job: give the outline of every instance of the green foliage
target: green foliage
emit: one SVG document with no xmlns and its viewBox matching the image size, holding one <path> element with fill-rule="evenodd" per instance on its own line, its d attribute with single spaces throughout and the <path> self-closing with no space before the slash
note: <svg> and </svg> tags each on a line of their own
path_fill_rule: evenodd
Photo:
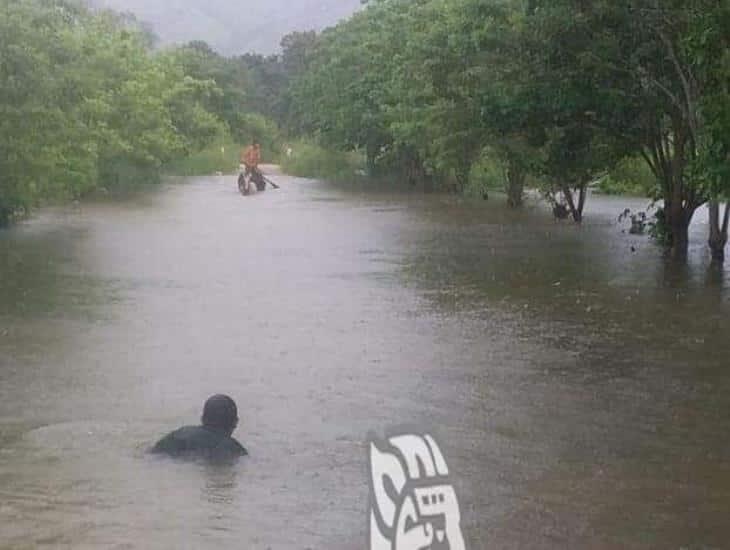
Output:
<svg viewBox="0 0 730 550">
<path fill-rule="evenodd" d="M 565 202 L 576 222 L 581 220 L 587 184 L 598 179 L 603 192 L 642 193 L 663 201 L 667 242 L 686 247 L 687 229 L 695 210 L 705 202 L 730 196 L 730 6 L 716 0 L 630 0 L 620 3 L 607 0 L 371 0 L 350 19 L 318 35 L 312 32 L 293 33 L 283 39 L 281 55 L 225 58 L 200 41 L 169 51 L 152 53 L 149 33 L 127 18 L 105 12 L 93 14 L 69 0 L 0 0 L 0 222 L 44 199 L 80 196 L 95 187 L 130 179 L 157 179 L 161 168 L 184 156 L 196 155 L 178 170 L 192 173 L 217 164 L 214 144 L 228 133 L 234 142 L 261 141 L 268 161 L 277 155 L 286 136 L 306 137 L 283 162 L 293 173 L 338 179 L 358 172 L 364 157 L 367 174 L 394 173 L 398 181 L 483 195 L 494 187 L 505 187 L 510 205 L 520 205 L 525 182 L 538 181 L 549 200 Z"/>
<path fill-rule="evenodd" d="M 240 141 L 244 138 L 240 134 L 243 123 L 242 118 L 249 108 L 250 100 L 251 77 L 246 65 L 234 59 L 228 59 L 213 51 L 207 43 L 196 41 L 174 50 L 169 53 L 180 65 L 186 73 L 199 81 L 207 83 L 212 87 L 212 92 L 205 96 L 203 102 L 206 110 L 214 114 L 225 123 L 234 138 Z"/>
<path fill-rule="evenodd" d="M 277 157 L 281 147 L 281 139 L 280 132 L 276 124 L 258 113 L 249 113 L 240 116 L 240 125 L 237 130 L 236 134 L 236 138 L 240 143 L 249 144 L 256 140 L 261 144 L 263 151 L 264 162 L 275 160 Z"/>
<path fill-rule="evenodd" d="M 187 75 L 172 55 L 150 53 L 148 36 L 128 19 L 109 12 L 92 13 L 74 2 L 61 0 L 0 0 L 0 115 L 0 224 L 8 223 L 13 217 L 44 201 L 83 196 L 98 185 L 109 186 L 129 180 L 157 181 L 161 166 L 172 159 L 203 147 L 223 131 L 221 124 L 202 104 L 216 91 L 213 83 L 197 80 Z"/>
<path fill-rule="evenodd" d="M 519 205 L 526 176 L 530 170 L 562 185 L 565 190 L 587 185 L 594 173 L 607 168 L 621 150 L 602 135 L 586 112 L 601 100 L 597 81 L 583 87 L 568 78 L 570 68 L 560 71 L 544 49 L 545 40 L 558 40 L 559 25 L 529 26 L 521 2 L 472 0 L 426 1 L 384 1 L 370 3 L 367 8 L 344 23 L 322 35 L 306 72 L 293 84 L 293 103 L 301 121 L 300 128 L 329 147 L 366 151 L 371 174 L 380 165 L 416 165 L 416 171 L 441 181 L 444 188 L 473 189 L 471 173 L 483 150 L 488 147 L 496 162 L 502 165 L 502 184 L 508 179 L 512 200 Z M 488 179 L 498 180 L 495 169 Z"/>
<path fill-rule="evenodd" d="M 627 158 L 622 160 L 604 177 L 599 180 L 597 187 L 601 193 L 612 195 L 629 195 L 647 197 L 652 197 L 656 184 L 656 178 L 644 160 L 637 158 Z"/>
<path fill-rule="evenodd" d="M 173 161 L 164 167 L 164 173 L 179 176 L 204 176 L 218 173 L 229 174 L 236 172 L 240 163 L 240 152 L 243 146 L 226 137 L 222 142 L 218 142 L 193 154 Z"/>
<path fill-rule="evenodd" d="M 469 178 L 469 182 L 465 190 L 467 196 L 486 198 L 491 191 L 504 191 L 506 182 L 505 179 L 505 168 L 496 155 L 489 152 L 483 152 L 477 160 L 472 166 Z"/>
<path fill-rule="evenodd" d="M 728 95 L 713 82 L 719 71 L 713 61 L 703 68 L 702 59 L 721 59 L 720 51 L 714 52 L 716 42 L 701 39 L 712 26 L 709 21 L 719 21 L 724 3 L 713 0 L 657 2 L 653 0 L 632 0 L 623 4 L 604 0 L 588 3 L 578 0 L 541 0 L 536 2 L 535 14 L 531 19 L 539 45 L 546 54 L 548 74 L 561 74 L 561 103 L 567 100 L 581 107 L 575 114 L 582 113 L 605 149 L 607 161 L 615 157 L 615 153 L 641 154 L 656 178 L 652 195 L 663 200 L 668 242 L 676 256 L 685 256 L 688 244 L 688 228 L 694 213 L 710 196 L 707 173 L 701 169 L 703 157 L 713 139 L 708 137 L 705 124 L 711 103 L 722 103 L 718 98 L 708 101 L 716 93 Z M 727 35 L 727 27 L 720 24 L 716 30 L 718 39 Z M 590 145 L 591 152 L 596 151 L 595 142 Z M 580 147 L 573 150 L 583 157 Z"/>
<path fill-rule="evenodd" d="M 388 16 L 390 4 L 375 4 L 334 29 L 325 31 L 316 46 L 307 70 L 295 82 L 290 93 L 292 103 L 291 112 L 296 121 L 296 129 L 314 136 L 326 147 L 352 151 L 359 150 L 365 151 L 371 173 L 384 147 L 392 143 L 392 138 L 388 132 L 385 116 L 386 99 L 384 95 L 390 75 L 388 71 L 392 57 L 388 48 L 390 41 L 397 37 L 397 29 L 393 26 L 388 27 L 376 21 L 377 14 Z M 387 37 L 378 34 L 384 29 L 389 33 Z"/>
<path fill-rule="evenodd" d="M 717 2 L 699 12 L 690 25 L 687 35 L 682 42 L 683 51 L 692 61 L 692 70 L 706 84 L 701 102 L 701 118 L 698 130 L 700 142 L 702 146 L 692 168 L 698 178 L 706 183 L 708 195 L 713 199 L 730 198 L 730 5 L 726 2 Z"/>
<path fill-rule="evenodd" d="M 306 70 L 317 43 L 317 35 L 313 32 L 294 32 L 284 37 L 281 43 L 282 55 L 268 55 L 249 54 L 233 57 L 225 57 L 217 53 L 207 43 L 196 41 L 174 50 L 172 54 L 188 74 L 196 79 L 213 85 L 212 93 L 205 97 L 203 104 L 208 111 L 218 116 L 225 124 L 233 139 L 241 143 L 249 143 L 253 138 L 261 141 L 265 152 L 277 152 L 280 139 L 280 128 L 288 128 L 292 123 L 290 81 Z"/>
<path fill-rule="evenodd" d="M 331 181 L 351 181 L 357 178 L 363 171 L 365 163 L 363 157 L 355 151 L 347 153 L 325 149 L 315 144 L 304 141 L 298 141 L 286 146 L 286 148 L 291 148 L 292 155 L 282 154 L 281 165 L 285 172 L 294 176 L 323 179 Z"/>
<path fill-rule="evenodd" d="M 640 192 L 665 201 L 667 225 L 681 247 L 686 244 L 686 230 L 695 210 L 709 198 L 728 191 L 729 182 L 730 72 L 730 6 L 716 0 L 627 1 L 537 0 L 374 0 L 350 19 L 319 36 L 290 91 L 290 112 L 296 129 L 330 148 L 366 152 L 370 173 L 403 165 L 402 171 L 442 181 L 442 187 L 472 191 L 474 166 L 486 147 L 503 167 L 510 203 L 519 205 L 526 178 L 537 176 L 547 197 L 561 196 L 576 221 L 581 221 L 587 185 L 601 177 L 604 191 Z M 482 175 L 482 183 L 496 179 L 496 170 Z"/>
<path fill-rule="evenodd" d="M 649 235 L 659 244 L 665 246 L 671 243 L 671 230 L 668 226 L 665 209 L 660 207 L 655 212 L 652 219 L 649 223 Z"/>
</svg>

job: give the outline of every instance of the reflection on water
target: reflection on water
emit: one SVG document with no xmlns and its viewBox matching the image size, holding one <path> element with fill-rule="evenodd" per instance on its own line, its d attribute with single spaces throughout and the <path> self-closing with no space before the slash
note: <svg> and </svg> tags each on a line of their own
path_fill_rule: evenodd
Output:
<svg viewBox="0 0 730 550">
<path fill-rule="evenodd" d="M 465 536 L 473 548 L 635 548 L 724 547 L 730 531 L 725 518 L 730 501 L 727 399 L 730 387 L 727 366 L 728 273 L 708 266 L 704 212 L 695 227 L 689 266 L 669 264 L 647 239 L 623 234 L 615 221 L 624 208 L 642 207 L 642 201 L 593 197 L 585 226 L 557 223 L 538 206 L 514 213 L 495 203 L 474 203 L 451 197 L 348 190 L 281 177 L 282 190 L 242 199 L 231 182 L 218 178 L 196 180 L 118 202 L 50 212 L 0 235 L 0 549 L 49 545 L 62 548 L 364 548 L 367 525 L 366 433 L 409 424 L 429 427 L 438 437 L 453 471 L 464 517 Z M 236 435 L 252 454 L 238 465 L 220 466 L 178 462 L 150 456 L 144 450 L 170 429 L 197 421 L 205 397 L 223 391 L 237 398 L 242 422 Z"/>
<path fill-rule="evenodd" d="M 230 506 L 235 504 L 235 495 L 237 484 L 237 470 L 236 465 L 228 464 L 204 464 L 207 481 L 201 497 L 212 504 Z"/>
</svg>

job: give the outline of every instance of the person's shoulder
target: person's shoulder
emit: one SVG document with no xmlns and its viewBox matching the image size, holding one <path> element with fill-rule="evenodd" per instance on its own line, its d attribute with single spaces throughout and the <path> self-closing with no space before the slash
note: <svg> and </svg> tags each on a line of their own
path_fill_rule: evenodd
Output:
<svg viewBox="0 0 730 550">
<path fill-rule="evenodd" d="M 236 456 L 248 456 L 248 452 L 237 440 L 232 437 L 228 437 L 223 446 L 227 452 Z"/>
<path fill-rule="evenodd" d="M 181 440 L 187 440 L 192 438 L 199 437 L 203 432 L 203 428 L 199 426 L 184 426 L 168 434 L 168 437 Z"/>
<path fill-rule="evenodd" d="M 151 450 L 154 453 L 161 453 L 174 454 L 185 450 L 186 446 L 186 442 L 195 437 L 198 433 L 199 428 L 195 426 L 185 426 L 173 431 L 169 433 L 159 440 Z"/>
<path fill-rule="evenodd" d="M 227 459 L 245 456 L 249 453 L 240 443 L 230 436 L 208 429 L 203 426 L 185 426 L 165 435 L 150 451 L 157 454 L 165 454 L 173 456 L 199 456 L 213 458 L 223 458 Z"/>
<path fill-rule="evenodd" d="M 201 433 L 205 431 L 204 427 L 200 426 L 194 426 L 186 426 L 182 427 L 172 433 L 180 436 L 191 435 L 196 435 Z"/>
</svg>

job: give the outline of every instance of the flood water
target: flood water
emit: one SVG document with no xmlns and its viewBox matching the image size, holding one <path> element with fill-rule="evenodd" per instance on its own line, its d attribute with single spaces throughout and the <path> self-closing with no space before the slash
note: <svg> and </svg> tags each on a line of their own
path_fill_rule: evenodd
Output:
<svg viewBox="0 0 730 550">
<path fill-rule="evenodd" d="M 541 206 L 510 213 L 501 202 L 471 203 L 454 197 L 342 189 L 322 183 L 277 176 L 282 190 L 241 198 L 231 178 L 204 178 L 171 183 L 125 199 L 44 211 L 30 221 L 0 233 L 0 548 L 130 548 L 363 549 L 367 541 L 367 435 L 402 425 L 420 426 L 437 436 L 452 471 L 469 548 L 727 548 L 730 537 L 730 336 L 730 276 L 708 268 L 703 219 L 695 224 L 689 268 L 672 267 L 645 238 L 623 235 L 615 219 L 626 206 L 642 206 L 645 201 L 592 197 L 584 227 L 555 222 Z M 252 455 L 237 465 L 219 466 L 175 462 L 149 456 L 145 450 L 167 431 L 197 421 L 205 398 L 223 391 L 238 400 L 241 424 L 236 434 Z"/>
</svg>

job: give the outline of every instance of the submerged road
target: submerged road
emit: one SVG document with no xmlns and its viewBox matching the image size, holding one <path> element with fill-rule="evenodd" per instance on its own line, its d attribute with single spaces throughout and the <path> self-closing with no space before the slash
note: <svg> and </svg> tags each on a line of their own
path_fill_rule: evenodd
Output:
<svg viewBox="0 0 730 550">
<path fill-rule="evenodd" d="M 0 234 L 0 548 L 279 548 L 365 549 L 368 523 L 367 436 L 401 425 L 421 426 L 437 436 L 453 474 L 468 548 L 723 548 L 730 539 L 730 501 L 728 275 L 706 270 L 703 223 L 696 225 L 689 269 L 669 268 L 648 241 L 622 234 L 615 218 L 633 200 L 592 197 L 584 228 L 556 223 L 538 207 L 514 214 L 497 203 L 469 203 L 453 197 L 349 189 L 277 175 L 281 190 L 244 198 L 236 192 L 234 178 L 212 177 L 172 182 L 125 199 L 41 212 L 36 218 Z M 197 421 L 204 398 L 222 391 L 238 400 L 241 423 L 236 434 L 252 455 L 240 464 L 226 467 L 172 462 L 149 456 L 144 450 L 166 431 Z"/>
</svg>

